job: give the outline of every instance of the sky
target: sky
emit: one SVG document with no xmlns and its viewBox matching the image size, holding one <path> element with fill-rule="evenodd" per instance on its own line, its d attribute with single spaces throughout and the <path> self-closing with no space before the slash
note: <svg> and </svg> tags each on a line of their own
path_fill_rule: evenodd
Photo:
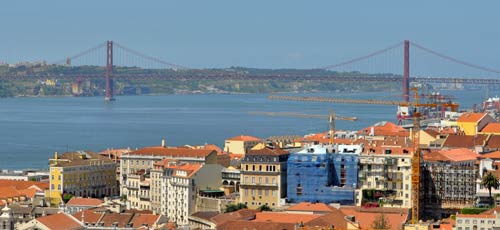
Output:
<svg viewBox="0 0 500 230">
<path fill-rule="evenodd" d="M 100 0 L 70 1 L 64 0 L 42 1 L 9 0 L 2 2 L 0 9 L 0 61 L 11 63 L 22 61 L 44 60 L 52 62 L 77 53 L 108 40 L 113 40 L 128 47 L 177 64 L 194 68 L 204 68 L 238 66 L 265 68 L 314 68 L 333 64 L 372 52 L 407 39 L 451 56 L 493 68 L 500 67 L 500 30 L 498 24 L 500 20 L 500 1 L 457 1 L 433 1 L 429 0 L 419 1 L 325 1 L 261 0 L 243 1 L 233 0 L 199 1 L 184 0 L 180 1 L 156 1 Z"/>
</svg>

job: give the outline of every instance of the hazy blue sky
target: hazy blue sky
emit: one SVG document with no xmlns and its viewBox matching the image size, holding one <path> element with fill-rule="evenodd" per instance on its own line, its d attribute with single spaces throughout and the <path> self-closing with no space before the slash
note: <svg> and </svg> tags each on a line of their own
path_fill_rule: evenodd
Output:
<svg viewBox="0 0 500 230">
<path fill-rule="evenodd" d="M 11 0 L 2 2 L 0 9 L 0 60 L 11 63 L 23 60 L 41 60 L 54 61 L 86 49 L 106 40 L 113 40 L 132 48 L 183 65 L 193 67 L 216 67 L 239 66 L 278 68 L 284 67 L 309 68 L 331 64 L 376 50 L 407 39 L 448 54 L 487 66 L 500 68 L 500 1 L 461 1 L 289 1 L 253 1 L 110 1 L 104 0 L 86 1 L 31 1 Z"/>
</svg>

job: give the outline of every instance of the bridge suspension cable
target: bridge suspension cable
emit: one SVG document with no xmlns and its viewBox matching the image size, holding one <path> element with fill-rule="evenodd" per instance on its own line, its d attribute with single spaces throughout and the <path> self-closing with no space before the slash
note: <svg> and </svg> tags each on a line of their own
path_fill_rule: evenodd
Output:
<svg viewBox="0 0 500 230">
<path fill-rule="evenodd" d="M 106 45 L 106 43 L 102 43 L 89 49 L 83 51 L 74 55 L 57 61 L 52 64 L 61 64 L 66 63 L 66 62 L 68 59 L 73 60 L 86 55 L 100 49 L 105 47 Z"/>
<path fill-rule="evenodd" d="M 160 59 L 156 57 L 150 56 L 135 50 L 129 48 L 119 44 L 119 43 L 114 42 L 114 45 L 119 48 L 133 55 L 138 56 L 147 60 L 165 65 L 175 69 L 190 69 L 190 68 L 183 66 L 171 63 Z"/>
<path fill-rule="evenodd" d="M 492 73 L 500 74 L 500 70 L 482 66 L 464 61 L 450 56 L 445 54 L 440 53 L 425 47 L 411 41 L 411 45 L 423 51 L 439 57 L 450 61 L 456 63 L 473 68 Z"/>
<path fill-rule="evenodd" d="M 403 42 L 398 42 L 398 43 L 385 48 L 368 54 L 366 55 L 355 58 L 342 62 L 335 64 L 330 65 L 319 68 L 320 69 L 326 70 L 331 69 L 342 66 L 344 66 L 371 58 L 372 57 L 377 56 L 381 54 L 385 53 L 389 51 L 402 46 Z"/>
</svg>

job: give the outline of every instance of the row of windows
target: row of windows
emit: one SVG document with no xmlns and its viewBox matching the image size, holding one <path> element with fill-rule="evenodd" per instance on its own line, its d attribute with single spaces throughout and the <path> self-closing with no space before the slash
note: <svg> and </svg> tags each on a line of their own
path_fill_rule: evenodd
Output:
<svg viewBox="0 0 500 230">
<path fill-rule="evenodd" d="M 265 171 L 263 172 L 276 172 L 276 168 L 277 169 L 275 165 L 266 165 L 265 167 Z M 251 171 L 263 171 L 263 169 L 262 165 L 259 165 L 257 168 L 256 165 L 252 165 L 251 169 L 253 170 Z M 250 168 L 248 164 L 245 165 L 245 170 L 248 171 L 249 171 L 249 167 Z M 256 170 L 257 169 L 259 170 Z"/>
<path fill-rule="evenodd" d="M 250 194 L 253 196 L 259 195 L 260 196 L 264 195 L 265 196 L 269 196 L 271 194 L 273 197 L 276 196 L 277 192 L 277 190 L 255 189 L 242 189 L 245 196 L 248 196 Z"/>
<path fill-rule="evenodd" d="M 269 177 L 264 177 L 264 181 L 261 176 L 257 178 L 258 184 L 263 184 L 263 180 L 264 182 L 264 184 L 269 184 Z M 251 177 L 251 183 L 255 184 L 256 182 L 256 177 Z M 275 185 L 276 183 L 276 179 L 274 176 L 271 181 L 272 182 L 271 184 Z M 248 181 L 249 177 L 247 176 L 244 177 L 244 182 L 247 183 L 248 183 Z"/>
</svg>

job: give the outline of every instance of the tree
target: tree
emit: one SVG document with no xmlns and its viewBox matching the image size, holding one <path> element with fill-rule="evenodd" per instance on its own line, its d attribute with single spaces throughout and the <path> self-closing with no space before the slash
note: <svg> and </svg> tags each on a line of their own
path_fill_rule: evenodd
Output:
<svg viewBox="0 0 500 230">
<path fill-rule="evenodd" d="M 492 188 L 498 189 L 500 185 L 499 179 L 491 172 L 490 172 L 485 176 L 483 176 L 481 183 L 481 185 L 487 188 L 489 192 L 490 204 L 494 202 L 491 201 L 493 201 L 491 192 Z"/>
<path fill-rule="evenodd" d="M 391 229 L 391 226 L 384 214 L 385 213 L 381 213 L 378 217 L 376 217 L 374 221 L 372 223 L 371 228 L 375 230 L 386 230 Z"/>
<path fill-rule="evenodd" d="M 227 213 L 236 211 L 242 209 L 246 209 L 247 207 L 247 205 L 242 203 L 237 203 L 239 204 L 228 204 L 227 203 L 225 212 Z"/>
<path fill-rule="evenodd" d="M 70 200 L 71 200 L 72 197 L 73 199 L 73 195 L 68 193 L 64 193 L 62 198 L 64 203 L 66 203 Z"/>
<path fill-rule="evenodd" d="M 260 211 L 272 211 L 272 210 L 268 205 L 264 204 L 258 207 L 259 212 Z"/>
</svg>

